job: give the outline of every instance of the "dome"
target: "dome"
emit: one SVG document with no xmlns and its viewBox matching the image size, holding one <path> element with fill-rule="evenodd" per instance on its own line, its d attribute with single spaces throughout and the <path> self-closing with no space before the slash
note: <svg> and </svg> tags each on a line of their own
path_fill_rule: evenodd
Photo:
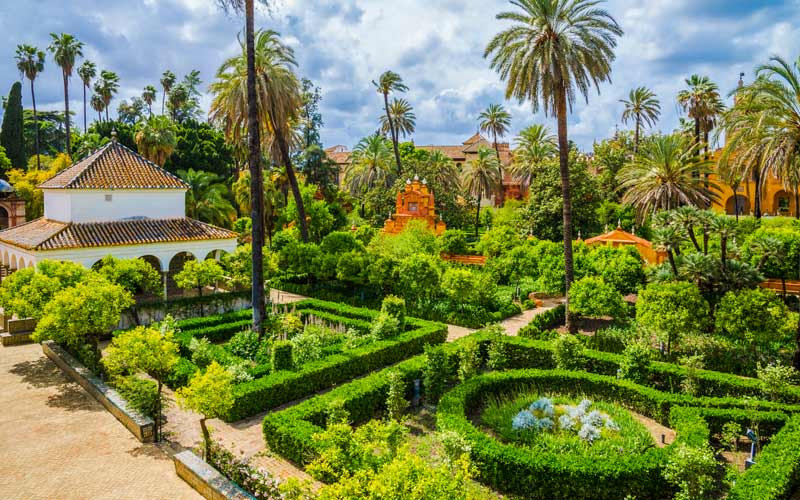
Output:
<svg viewBox="0 0 800 500">
<path fill-rule="evenodd" d="M 0 193 L 12 193 L 15 191 L 14 189 L 7 181 L 0 179 Z"/>
</svg>

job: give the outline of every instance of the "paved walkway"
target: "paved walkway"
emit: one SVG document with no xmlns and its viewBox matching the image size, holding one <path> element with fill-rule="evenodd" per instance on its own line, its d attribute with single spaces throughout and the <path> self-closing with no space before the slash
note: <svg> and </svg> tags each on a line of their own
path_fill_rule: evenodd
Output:
<svg viewBox="0 0 800 500">
<path fill-rule="evenodd" d="M 0 498 L 32 500 L 127 499 L 196 499 L 201 498 L 193 489 L 176 475 L 171 458 L 157 446 L 139 443 L 130 432 L 79 386 L 68 379 L 42 352 L 40 344 L 0 347 L 0 488 Z"/>
</svg>

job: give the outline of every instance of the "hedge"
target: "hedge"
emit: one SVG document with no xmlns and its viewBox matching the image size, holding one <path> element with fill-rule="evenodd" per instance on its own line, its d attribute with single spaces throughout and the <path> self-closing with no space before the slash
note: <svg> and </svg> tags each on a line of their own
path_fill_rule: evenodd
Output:
<svg viewBox="0 0 800 500">
<path fill-rule="evenodd" d="M 563 325 L 565 321 L 565 315 L 566 309 L 565 305 L 562 304 L 534 316 L 532 320 L 524 327 L 519 330 L 518 337 L 537 338 L 544 332 Z"/>
</svg>

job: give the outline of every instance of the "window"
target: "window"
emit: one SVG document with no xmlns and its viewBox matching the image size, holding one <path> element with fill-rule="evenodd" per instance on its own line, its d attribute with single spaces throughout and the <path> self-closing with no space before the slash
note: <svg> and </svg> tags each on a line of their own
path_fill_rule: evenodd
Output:
<svg viewBox="0 0 800 500">
<path fill-rule="evenodd" d="M 105 201 L 107 202 L 111 202 L 112 200 L 112 195 L 110 194 L 106 194 L 105 197 Z"/>
<path fill-rule="evenodd" d="M 417 212 L 418 210 L 418 203 L 416 202 L 410 202 L 408 205 L 408 210 L 411 212 Z"/>
</svg>

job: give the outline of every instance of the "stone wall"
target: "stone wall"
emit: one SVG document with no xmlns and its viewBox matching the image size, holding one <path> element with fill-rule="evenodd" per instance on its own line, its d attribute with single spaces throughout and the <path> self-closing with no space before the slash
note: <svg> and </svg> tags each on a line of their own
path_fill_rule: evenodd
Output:
<svg viewBox="0 0 800 500">
<path fill-rule="evenodd" d="M 129 310 L 123 314 L 120 322 L 115 329 L 127 329 L 137 326 L 136 316 L 138 319 L 138 325 L 148 325 L 163 320 L 168 313 L 178 320 L 224 313 L 250 308 L 251 304 L 250 296 L 239 293 L 222 292 L 202 297 L 200 302 L 197 297 L 146 303 L 135 306 L 135 310 Z"/>
<path fill-rule="evenodd" d="M 213 500 L 254 500 L 254 498 L 188 449 L 173 456 L 176 473 L 206 499 Z"/>
</svg>

